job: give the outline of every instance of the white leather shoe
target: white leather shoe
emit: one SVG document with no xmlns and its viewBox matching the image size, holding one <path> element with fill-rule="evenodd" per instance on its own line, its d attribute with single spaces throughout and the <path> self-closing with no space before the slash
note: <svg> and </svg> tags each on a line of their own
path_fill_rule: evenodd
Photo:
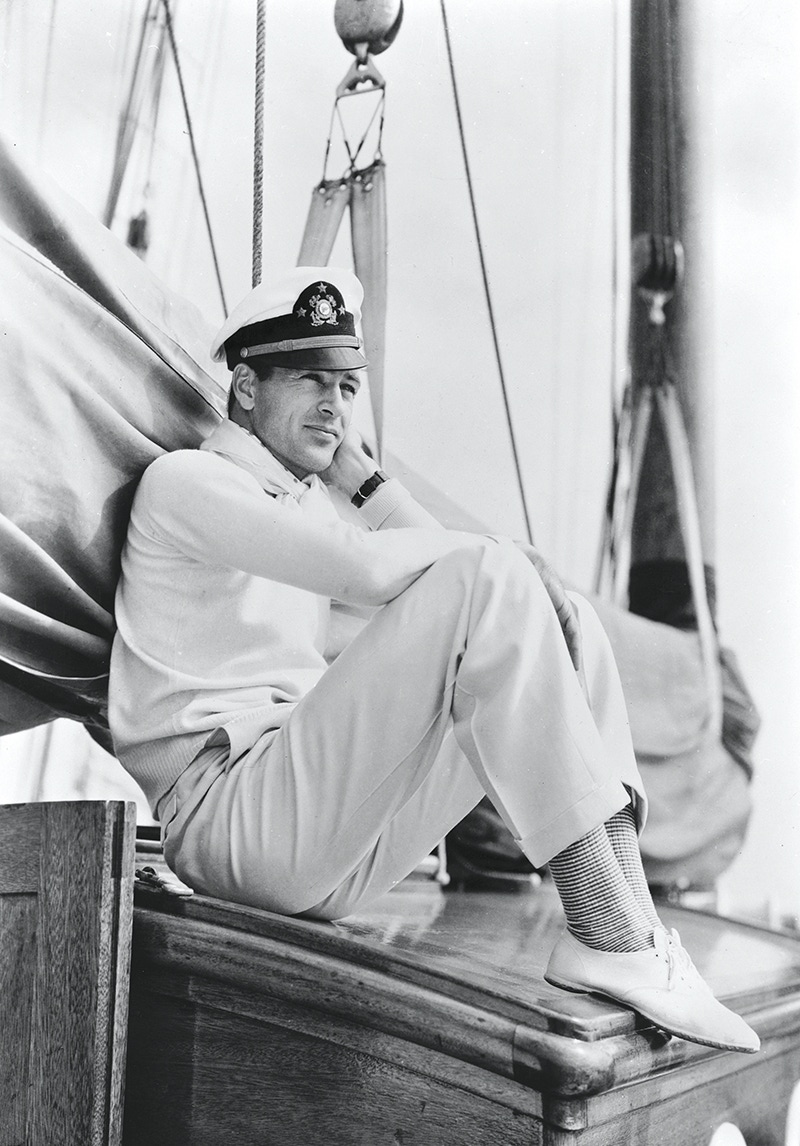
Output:
<svg viewBox="0 0 800 1146">
<path fill-rule="evenodd" d="M 567 990 L 600 994 L 635 1010 L 663 1030 L 688 1040 L 715 1047 L 753 1053 L 761 1047 L 759 1038 L 743 1019 L 717 1000 L 694 966 L 690 957 L 682 946 L 677 932 L 659 928 L 654 931 L 654 945 L 651 949 L 627 953 L 607 952 L 587 947 L 567 931 L 559 939 L 551 955 L 544 977 L 547 982 Z"/>
</svg>

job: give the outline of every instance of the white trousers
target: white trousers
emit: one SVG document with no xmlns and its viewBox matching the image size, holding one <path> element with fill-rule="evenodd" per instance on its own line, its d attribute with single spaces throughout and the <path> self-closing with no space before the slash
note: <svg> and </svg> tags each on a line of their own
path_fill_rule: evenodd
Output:
<svg viewBox="0 0 800 1146">
<path fill-rule="evenodd" d="M 646 804 L 632 749 L 622 691 L 610 647 L 592 608 L 574 594 L 583 636 L 586 693 L 574 669 L 553 607 L 534 568 L 513 544 L 486 539 L 485 545 L 457 551 L 438 561 L 406 591 L 380 611 L 342 653 L 278 732 L 269 731 L 240 759 L 229 761 L 226 737 L 216 734 L 160 804 L 165 857 L 179 877 L 200 892 L 284 913 L 332 919 L 347 915 L 406 876 L 487 793 L 534 865 L 539 866 L 634 799 L 639 825 L 643 824 Z"/>
</svg>

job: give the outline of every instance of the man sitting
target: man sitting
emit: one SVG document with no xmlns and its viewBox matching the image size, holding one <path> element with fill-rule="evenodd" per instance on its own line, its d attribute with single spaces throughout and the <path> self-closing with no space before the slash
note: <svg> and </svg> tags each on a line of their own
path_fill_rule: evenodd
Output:
<svg viewBox="0 0 800 1146">
<path fill-rule="evenodd" d="M 549 866 L 568 921 L 546 971 L 547 981 L 571 990 L 593 990 L 628 1004 L 668 1031 L 704 1043 L 753 1052 L 759 1041 L 745 1022 L 716 1001 L 674 934 L 667 932 L 654 911 L 636 845 L 647 807 L 631 745 L 623 697 L 610 648 L 591 608 L 577 595 L 568 594 L 534 548 L 505 539 L 444 530 L 362 450 L 350 424 L 364 366 L 357 331 L 363 289 L 351 273 L 330 268 L 299 268 L 252 291 L 223 325 L 212 351 L 232 369 L 229 415 L 199 448 L 163 455 L 146 470 L 134 500 L 116 603 L 117 630 L 111 664 L 110 721 L 118 756 L 144 789 L 161 823 L 166 859 L 180 877 L 201 892 L 283 913 L 330 919 L 343 917 L 399 882 L 487 793 L 535 867 Z M 333 609 L 372 606 L 372 615 L 329 667 L 325 658 Z M 342 519 L 327 488 L 350 498 L 364 528 Z"/>
</svg>

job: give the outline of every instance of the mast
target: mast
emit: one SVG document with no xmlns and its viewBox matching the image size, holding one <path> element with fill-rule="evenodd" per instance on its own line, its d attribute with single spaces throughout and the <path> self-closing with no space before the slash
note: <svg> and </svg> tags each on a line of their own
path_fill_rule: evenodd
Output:
<svg viewBox="0 0 800 1146">
<path fill-rule="evenodd" d="M 685 430 L 694 482 L 699 539 L 711 616 L 714 612 L 714 458 L 712 377 L 704 318 L 708 304 L 705 239 L 699 193 L 698 96 L 695 74 L 693 20 L 686 0 L 631 0 L 631 218 L 633 281 L 630 346 L 633 408 L 647 386 L 655 394 L 667 379 L 673 381 Z M 633 519 L 629 589 L 630 608 L 634 612 L 683 627 L 693 626 L 697 620 L 688 567 L 685 528 L 682 532 L 674 476 L 675 463 L 669 452 L 663 413 L 656 404 L 650 423 Z"/>
</svg>

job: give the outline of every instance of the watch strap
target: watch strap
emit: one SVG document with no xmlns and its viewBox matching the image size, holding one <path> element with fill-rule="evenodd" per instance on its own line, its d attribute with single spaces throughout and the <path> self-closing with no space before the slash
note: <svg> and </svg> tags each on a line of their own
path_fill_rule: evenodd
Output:
<svg viewBox="0 0 800 1146">
<path fill-rule="evenodd" d="M 375 491 L 379 486 L 388 480 L 387 476 L 382 470 L 378 469 L 363 483 L 352 497 L 351 502 L 355 507 L 360 508 L 364 503 Z"/>
</svg>

